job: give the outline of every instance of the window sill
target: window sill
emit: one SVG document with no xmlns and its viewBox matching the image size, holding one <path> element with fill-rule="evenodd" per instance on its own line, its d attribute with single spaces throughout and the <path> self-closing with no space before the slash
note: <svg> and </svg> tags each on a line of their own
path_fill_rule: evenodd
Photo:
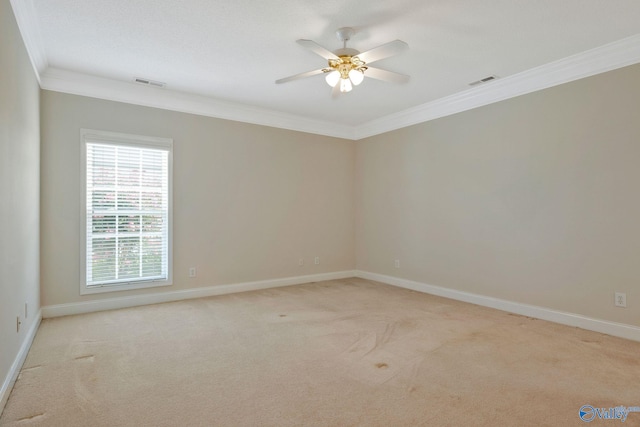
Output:
<svg viewBox="0 0 640 427">
<path fill-rule="evenodd" d="M 144 281 L 120 284 L 98 285 L 90 286 L 82 285 L 80 291 L 80 295 L 85 295 L 132 290 L 139 289 L 172 286 L 172 280 L 167 280 L 165 281 L 150 281 L 146 282 Z"/>
</svg>

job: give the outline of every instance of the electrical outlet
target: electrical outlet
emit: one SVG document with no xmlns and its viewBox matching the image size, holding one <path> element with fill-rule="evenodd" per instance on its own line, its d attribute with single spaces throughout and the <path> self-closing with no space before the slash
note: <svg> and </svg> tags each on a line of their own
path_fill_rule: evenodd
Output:
<svg viewBox="0 0 640 427">
<path fill-rule="evenodd" d="M 314 263 L 317 265 L 320 264 L 320 257 L 315 257 Z"/>
<path fill-rule="evenodd" d="M 623 307 L 623 308 L 627 306 L 626 301 L 626 293 L 619 292 L 615 292 L 615 300 L 614 302 L 616 307 Z"/>
<path fill-rule="evenodd" d="M 16 332 L 19 333 L 20 331 L 20 327 L 22 323 L 19 316 L 17 316 L 16 327 Z"/>
<path fill-rule="evenodd" d="M 304 259 L 302 258 L 300 258 L 298 262 L 299 267 L 300 266 L 303 266 L 304 264 Z"/>
<path fill-rule="evenodd" d="M 196 276 L 196 269 L 195 267 L 191 267 L 190 269 L 189 267 L 189 277 L 191 278 L 195 278 Z"/>
<path fill-rule="evenodd" d="M 394 263 L 395 267 L 396 268 L 400 268 L 400 260 L 398 259 L 396 259 Z"/>
<path fill-rule="evenodd" d="M 28 304 L 29 303 L 25 302 L 24 309 L 24 315 L 25 319 L 28 318 Z"/>
</svg>

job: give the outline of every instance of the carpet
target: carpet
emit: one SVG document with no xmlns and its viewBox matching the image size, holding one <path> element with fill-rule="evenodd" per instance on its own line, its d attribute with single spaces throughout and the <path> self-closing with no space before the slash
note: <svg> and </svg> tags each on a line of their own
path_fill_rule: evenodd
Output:
<svg viewBox="0 0 640 427">
<path fill-rule="evenodd" d="M 602 409 L 640 406 L 640 343 L 359 279 L 353 278 L 43 320 L 0 420 L 0 426 L 470 426 L 584 426 L 581 416 L 594 418 L 590 425 L 614 425 L 619 421 L 601 419 Z M 640 413 L 630 412 L 625 425 L 640 425 Z"/>
</svg>

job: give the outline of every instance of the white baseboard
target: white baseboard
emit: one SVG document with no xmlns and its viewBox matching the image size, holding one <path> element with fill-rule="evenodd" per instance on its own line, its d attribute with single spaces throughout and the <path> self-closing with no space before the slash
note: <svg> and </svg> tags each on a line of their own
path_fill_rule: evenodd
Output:
<svg viewBox="0 0 640 427">
<path fill-rule="evenodd" d="M 355 270 L 344 271 L 250 282 L 212 286 L 168 292 L 148 294 L 47 306 L 41 308 L 42 317 L 47 318 L 138 306 L 212 296 L 272 288 L 295 285 L 312 282 L 358 277 L 408 289 L 492 308 L 504 311 L 607 334 L 640 342 L 640 327 L 593 318 L 577 314 L 526 304 L 481 295 L 370 272 Z M 33 335 L 30 340 L 25 341 L 23 358 L 25 357 Z M 4 394 L 8 379 L 3 386 L 2 392 Z M 28 333 L 35 335 L 37 328 Z M 27 341 L 29 345 L 25 347 Z"/>
<path fill-rule="evenodd" d="M 0 413 L 1 415 L 21 369 L 34 339 L 42 318 L 42 313 L 41 310 L 37 313 L 36 317 L 28 331 L 17 355 L 7 375 L 2 384 L 2 388 L 0 388 Z"/>
<path fill-rule="evenodd" d="M 123 308 L 197 298 L 241 292 L 288 286 L 320 281 L 342 279 L 356 276 L 353 270 L 344 271 L 292 277 L 242 283 L 221 285 L 166 292 L 139 295 L 106 299 L 102 299 L 73 303 L 46 306 L 42 307 L 42 317 L 47 318 Z"/>
<path fill-rule="evenodd" d="M 363 271 L 355 271 L 354 276 L 408 289 L 470 303 L 531 317 L 602 333 L 636 341 L 640 341 L 640 327 L 598 319 L 572 313 L 495 298 L 427 284 L 385 275 Z"/>
</svg>

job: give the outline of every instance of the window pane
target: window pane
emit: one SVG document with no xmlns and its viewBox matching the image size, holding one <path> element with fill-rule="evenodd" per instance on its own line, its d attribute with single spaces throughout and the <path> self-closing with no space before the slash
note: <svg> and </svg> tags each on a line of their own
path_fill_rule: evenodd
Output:
<svg viewBox="0 0 640 427">
<path fill-rule="evenodd" d="M 109 146 L 96 146 L 92 152 L 92 156 L 89 162 L 90 177 L 94 186 L 111 186 L 115 185 L 115 177 L 116 151 L 115 147 Z"/>
<path fill-rule="evenodd" d="M 100 211 L 109 210 L 115 210 L 115 191 L 94 190 L 91 197 L 92 202 L 92 206 L 94 210 L 102 210 Z"/>
<path fill-rule="evenodd" d="M 115 234 L 116 230 L 116 215 L 98 215 L 94 214 L 92 218 L 92 229 L 93 233 L 106 233 Z"/>
<path fill-rule="evenodd" d="M 142 242 L 142 258 L 143 262 L 142 273 L 145 276 L 160 276 L 162 273 L 162 251 L 163 253 L 162 237 L 158 236 L 153 237 L 143 237 Z"/>
<path fill-rule="evenodd" d="M 91 267 L 92 275 L 91 280 L 96 282 L 112 280 L 116 280 L 116 240 L 113 236 L 106 238 L 92 238 Z"/>
<path fill-rule="evenodd" d="M 143 150 L 142 155 L 142 161 L 143 165 L 142 172 L 142 184 L 144 187 L 159 188 L 163 187 L 163 167 L 165 163 L 163 157 L 163 152 L 147 150 Z"/>
<path fill-rule="evenodd" d="M 136 186 L 140 185 L 140 149 L 128 147 L 118 147 L 118 158 L 117 162 L 118 166 L 117 171 L 117 184 L 120 186 Z"/>
<path fill-rule="evenodd" d="M 141 193 L 141 210 L 158 210 L 162 209 L 163 202 L 163 198 L 162 193 L 158 192 L 152 192 L 146 191 Z"/>
<path fill-rule="evenodd" d="M 163 219 L 161 215 L 142 215 L 142 231 L 146 233 L 157 233 L 162 232 L 164 223 L 163 224 Z"/>
<path fill-rule="evenodd" d="M 120 215 L 118 218 L 118 233 L 140 233 L 140 215 Z"/>
<path fill-rule="evenodd" d="M 140 195 L 139 191 L 128 191 L 122 190 L 118 191 L 117 200 L 118 210 L 139 210 L 140 206 Z"/>
<path fill-rule="evenodd" d="M 140 239 L 137 237 L 124 237 L 119 239 L 118 250 L 118 279 L 136 278 L 140 277 Z"/>
</svg>

